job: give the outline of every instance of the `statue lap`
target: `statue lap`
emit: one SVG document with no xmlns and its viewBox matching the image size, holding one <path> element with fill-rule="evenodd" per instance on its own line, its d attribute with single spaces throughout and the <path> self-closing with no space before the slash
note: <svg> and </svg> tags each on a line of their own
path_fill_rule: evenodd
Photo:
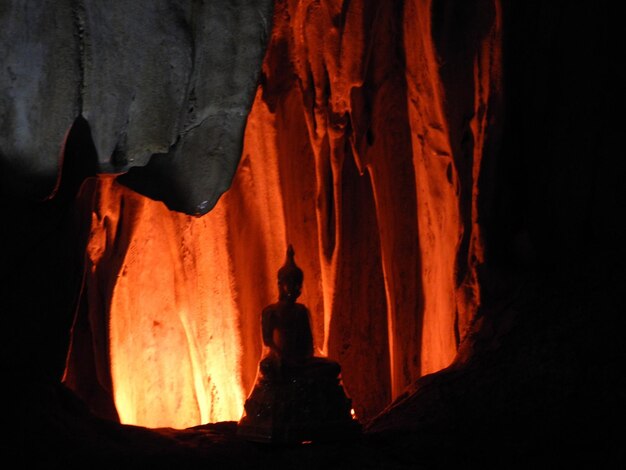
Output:
<svg viewBox="0 0 626 470">
<path fill-rule="evenodd" d="M 322 357 L 311 357 L 301 364 L 296 364 L 285 362 L 271 355 L 269 355 L 260 361 L 259 368 L 262 376 L 268 380 L 288 380 L 292 378 L 299 378 L 301 377 L 327 379 L 338 379 L 341 372 L 341 368 L 338 362 Z"/>
</svg>

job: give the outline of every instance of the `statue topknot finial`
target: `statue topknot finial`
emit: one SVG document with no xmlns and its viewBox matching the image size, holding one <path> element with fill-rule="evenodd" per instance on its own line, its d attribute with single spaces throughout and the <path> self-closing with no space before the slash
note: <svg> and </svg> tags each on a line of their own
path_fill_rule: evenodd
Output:
<svg viewBox="0 0 626 470">
<path fill-rule="evenodd" d="M 287 255 L 286 260 L 283 266 L 279 269 L 278 274 L 278 281 L 286 281 L 291 280 L 297 284 L 302 284 L 303 280 L 303 271 L 296 265 L 294 257 L 295 257 L 295 252 L 292 245 L 289 243 L 287 250 Z"/>
</svg>

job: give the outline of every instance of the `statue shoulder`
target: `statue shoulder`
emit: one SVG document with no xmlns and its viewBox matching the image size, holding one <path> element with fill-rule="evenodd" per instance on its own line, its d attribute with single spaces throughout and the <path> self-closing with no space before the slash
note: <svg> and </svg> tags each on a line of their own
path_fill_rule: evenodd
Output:
<svg viewBox="0 0 626 470">
<path fill-rule="evenodd" d="M 303 304 L 299 303 L 295 303 L 294 305 L 297 311 L 300 312 L 304 313 L 309 314 L 309 309 Z"/>
<path fill-rule="evenodd" d="M 277 304 L 271 304 L 263 308 L 262 313 L 262 317 L 266 317 L 269 316 L 277 311 Z"/>
</svg>

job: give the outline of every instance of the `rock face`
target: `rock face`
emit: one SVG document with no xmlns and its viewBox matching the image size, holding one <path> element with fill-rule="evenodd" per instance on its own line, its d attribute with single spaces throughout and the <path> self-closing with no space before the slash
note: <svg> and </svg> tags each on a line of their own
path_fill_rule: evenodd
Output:
<svg viewBox="0 0 626 470">
<path fill-rule="evenodd" d="M 0 13 L 2 71 L 0 75 L 0 121 L 4 130 L 0 138 L 3 195 L 41 199 L 53 195 L 58 178 L 64 140 L 77 117 L 81 116 L 87 121 L 97 154 L 99 173 L 124 173 L 134 167 L 142 167 L 121 178 L 126 184 L 153 198 L 165 201 L 170 208 L 193 214 L 203 214 L 209 211 L 229 185 L 240 158 L 246 120 L 257 85 L 258 73 L 271 27 L 273 2 L 266 0 L 253 1 L 181 2 L 162 1 L 127 5 L 96 0 L 37 3 L 3 2 Z"/>
<path fill-rule="evenodd" d="M 91 193 L 94 213 L 87 250 L 85 318 L 94 316 L 88 333 L 76 346 L 92 337 L 96 380 L 83 371 L 74 358 L 85 358 L 84 350 L 71 351 L 67 379 L 99 383 L 117 390 L 118 397 L 142 397 L 140 403 L 132 399 L 122 420 L 155 425 L 149 415 L 161 407 L 166 396 L 149 392 L 161 388 L 172 390 L 170 412 L 156 412 L 165 425 L 169 414 L 189 426 L 212 417 L 213 403 L 224 403 L 231 387 L 243 387 L 244 396 L 252 385 L 260 352 L 258 310 L 275 296 L 270 266 L 275 266 L 288 242 L 301 252 L 306 279 L 303 299 L 311 308 L 316 348 L 343 364 L 343 379 L 360 418 L 371 418 L 419 377 L 450 365 L 480 302 L 477 268 L 484 262 L 478 215 L 478 180 L 484 167 L 494 164 L 500 130 L 500 19 L 497 4 L 487 1 L 471 7 L 432 7 L 428 2 L 378 5 L 372 2 L 282 2 L 275 7 L 273 32 L 263 66 L 261 84 L 248 120 L 242 160 L 234 183 L 217 208 L 202 221 L 168 211 L 153 201 L 141 200 L 115 183 L 99 183 Z M 212 185 L 201 172 L 192 174 L 181 189 L 166 192 L 191 194 L 194 184 Z M 222 369 L 236 369 L 243 380 L 228 385 L 218 380 Z M 208 352 L 205 345 L 212 344 L 229 353 Z M 140 374 L 135 365 L 147 361 L 152 365 Z M 133 170 L 117 180 L 123 183 L 133 176 Z M 136 301 L 136 292 L 154 293 Z M 172 357 L 180 366 L 170 373 Z M 177 173 L 167 174 L 171 182 L 178 181 Z M 209 401 L 207 412 L 196 405 Z M 160 375 L 167 387 L 153 382 Z M 232 412 L 221 419 L 238 419 Z"/>
<path fill-rule="evenodd" d="M 3 130 L 0 136 L 0 181 L 3 198 L 12 195 L 32 199 L 42 199 L 53 193 L 57 181 L 65 137 L 80 112 L 81 74 L 79 59 L 79 46 L 75 38 L 74 16 L 70 1 L 54 2 L 43 2 L 37 7 L 17 2 L 3 2 L 0 8 L 0 61 L 2 68 L 0 75 L 0 124 Z"/>
<path fill-rule="evenodd" d="M 198 188 L 214 188 L 210 174 L 193 168 L 185 149 L 210 149 L 222 142 L 194 132 L 213 122 L 208 108 L 193 118 L 190 87 L 182 95 L 136 92 L 146 107 L 178 95 L 177 127 L 158 127 L 156 142 L 182 136 L 168 152 L 113 182 L 113 177 L 90 179 L 73 200 L 84 174 L 127 169 L 131 150 L 145 162 L 148 148 L 131 123 L 162 122 L 124 101 L 124 111 L 101 122 L 119 136 L 95 129 L 95 105 L 61 108 L 50 122 L 35 114 L 40 104 L 71 94 L 91 71 L 79 63 L 77 80 L 60 73 L 55 63 L 73 64 L 67 49 L 30 56 L 57 84 L 52 95 L 34 85 L 16 48 L 0 49 L 8 66 L 0 69 L 1 116 L 8 124 L 1 136 L 3 209 L 2 304 L 8 322 L 4 356 L 14 382 L 47 400 L 29 400 L 29 414 L 72 455 L 107 454 L 106 445 L 114 445 L 120 460 L 131 454 L 147 461 L 157 455 L 219 460 L 230 451 L 238 457 L 246 448 L 212 435 L 199 455 L 178 442 L 159 448 L 160 434 L 141 431 L 141 439 L 118 440 L 136 428 L 100 422 L 58 406 L 40 383 L 57 385 L 69 351 L 65 381 L 100 415 L 116 418 L 112 388 L 125 391 L 134 414 L 155 384 L 142 377 L 167 376 L 172 404 L 203 403 L 174 414 L 202 422 L 221 404 L 221 387 L 244 395 L 253 382 L 261 347 L 258 323 L 260 308 L 276 296 L 271 280 L 287 243 L 293 243 L 305 273 L 303 300 L 311 309 L 315 347 L 343 364 L 343 381 L 360 419 L 367 423 L 366 445 L 341 447 L 342 462 L 367 455 L 363 466 L 440 467 L 462 466 L 528 468 L 544 457 L 554 466 L 583 461 L 590 467 L 621 468 L 625 455 L 612 425 L 622 422 L 626 397 L 619 383 L 626 355 L 622 333 L 624 265 L 624 192 L 619 167 L 621 125 L 610 117 L 625 79 L 617 61 L 620 28 L 607 5 L 502 1 L 286 1 L 276 2 L 272 32 L 246 129 L 242 158 L 230 188 L 213 210 L 198 219 Z M 6 198 L 16 191 L 42 196 L 55 184 L 57 157 L 41 157 L 42 173 L 32 173 L 19 155 L 55 152 L 78 112 L 89 109 L 67 140 L 63 174 L 56 197 L 44 204 Z M 65 18 L 61 7 L 28 19 L 39 26 L 25 32 L 7 20 L 27 11 L 5 2 L 0 8 L 3 42 L 23 35 L 22 47 L 35 48 L 37 37 Z M 195 21 L 188 37 L 202 38 L 201 15 L 163 3 L 165 13 Z M 333 462 L 333 449 L 298 449 L 309 462 Z M 179 56 L 176 69 L 163 72 L 191 77 L 197 72 Z M 186 212 L 175 212 L 120 185 L 127 184 Z M 97 23 L 85 3 L 72 24 Z M 86 426 L 93 437 L 81 451 L 74 451 Z M 229 386 L 216 386 L 215 364 L 228 356 L 219 366 Z M 101 14 L 109 23 L 124 20 L 114 8 Z M 275 451 L 272 455 L 289 467 L 290 452 Z M 22 87 L 11 85 L 21 69 Z M 43 440 L 28 444 L 49 451 Z M 167 347 L 179 356 L 159 356 Z M 213 331 L 220 328 L 229 334 L 214 338 Z M 145 21 L 162 17 L 145 11 Z M 7 97 L 22 104 L 8 108 Z M 177 42 L 174 32 L 161 39 Z M 136 289 L 151 293 L 140 299 Z"/>
</svg>

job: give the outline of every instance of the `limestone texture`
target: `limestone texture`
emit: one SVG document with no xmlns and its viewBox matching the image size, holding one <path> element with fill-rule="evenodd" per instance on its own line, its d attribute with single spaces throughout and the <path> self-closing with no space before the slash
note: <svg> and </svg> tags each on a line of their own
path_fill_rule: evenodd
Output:
<svg viewBox="0 0 626 470">
<path fill-rule="evenodd" d="M 273 2 L 269 0 L 200 2 L 159 0 L 155 2 L 110 2 L 97 0 L 35 2 L 5 1 L 0 8 L 0 60 L 3 65 L 0 75 L 0 120 L 3 130 L 0 140 L 0 162 L 2 166 L 2 193 L 8 196 L 42 199 L 54 195 L 60 175 L 65 138 L 78 116 L 86 119 L 97 154 L 97 174 L 120 174 L 138 168 L 122 179 L 127 185 L 152 198 L 164 201 L 170 208 L 192 214 L 203 214 L 209 211 L 229 185 L 240 159 L 246 120 L 254 97 L 260 68 L 271 29 Z"/>
</svg>

